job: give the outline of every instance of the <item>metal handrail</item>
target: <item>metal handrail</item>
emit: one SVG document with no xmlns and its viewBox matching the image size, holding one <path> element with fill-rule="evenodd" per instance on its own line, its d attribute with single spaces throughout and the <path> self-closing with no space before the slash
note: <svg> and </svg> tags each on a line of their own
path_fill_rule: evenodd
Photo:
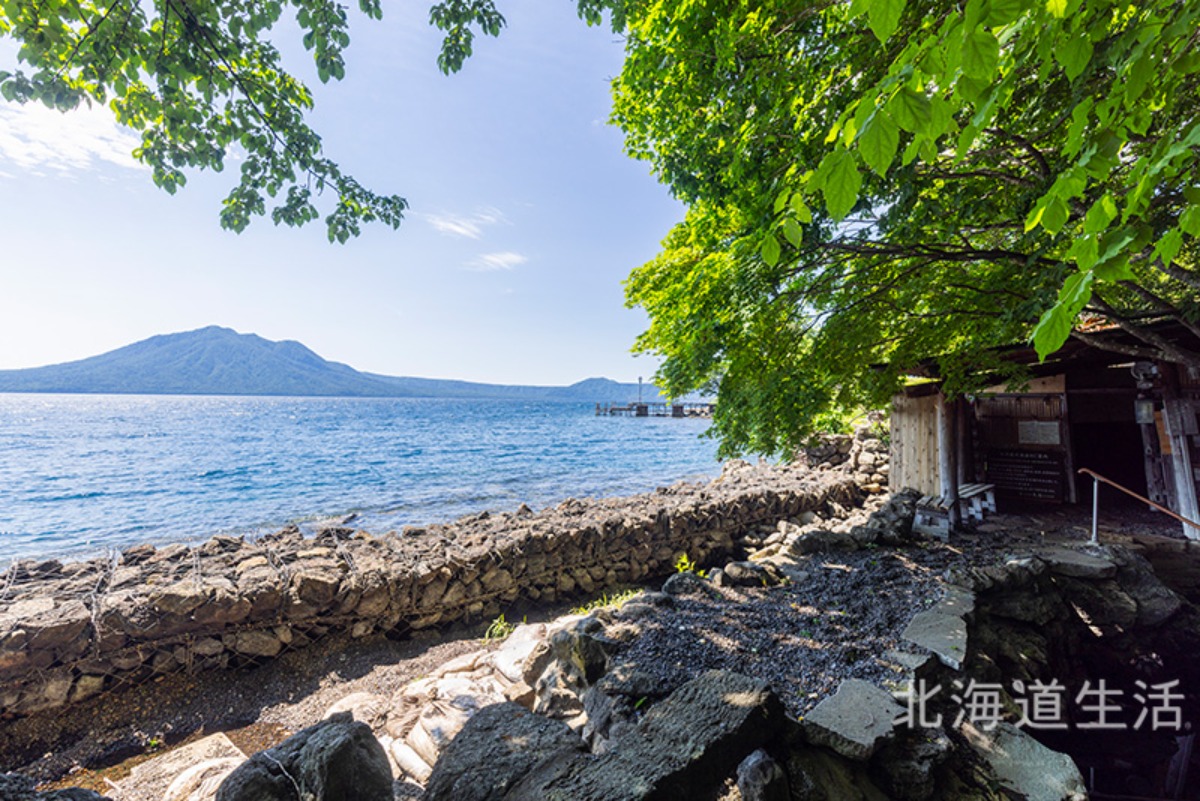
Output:
<svg viewBox="0 0 1200 801">
<path fill-rule="evenodd" d="M 1093 491 L 1093 516 L 1091 540 L 1093 544 L 1098 543 L 1098 490 L 1100 482 L 1106 483 L 1122 492 L 1135 498 L 1179 521 L 1184 524 L 1200 529 L 1200 523 L 1190 520 L 1167 508 L 1087 468 L 1081 468 L 1076 472 L 1091 476 L 1094 482 Z"/>
</svg>

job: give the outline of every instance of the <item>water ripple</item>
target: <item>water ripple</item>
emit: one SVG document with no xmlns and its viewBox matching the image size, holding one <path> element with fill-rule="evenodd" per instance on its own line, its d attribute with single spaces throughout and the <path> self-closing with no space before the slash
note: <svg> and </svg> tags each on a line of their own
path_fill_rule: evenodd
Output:
<svg viewBox="0 0 1200 801">
<path fill-rule="evenodd" d="M 713 441 L 699 438 L 705 421 L 595 417 L 592 403 L 477 402 L 439 399 L 346 399 L 34 395 L 0 394 L 0 537 L 0 564 L 12 558 L 82 557 L 142 542 L 198 541 L 218 533 L 252 536 L 294 522 L 309 528 L 356 513 L 355 525 L 377 532 L 453 518 L 485 509 L 512 509 L 523 502 L 535 508 L 574 498 L 646 491 L 677 480 L 706 478 L 718 472 Z"/>
</svg>

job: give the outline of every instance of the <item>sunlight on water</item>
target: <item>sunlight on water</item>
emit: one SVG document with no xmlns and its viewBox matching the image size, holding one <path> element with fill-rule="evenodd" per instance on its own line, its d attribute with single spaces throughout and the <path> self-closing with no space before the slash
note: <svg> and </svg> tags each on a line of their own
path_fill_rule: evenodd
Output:
<svg viewBox="0 0 1200 801">
<path fill-rule="evenodd" d="M 194 541 L 220 533 L 255 535 L 292 522 L 317 526 L 358 513 L 353 525 L 378 533 L 405 525 L 444 521 L 479 510 L 509 510 L 524 502 L 537 509 L 573 497 L 632 494 L 682 479 L 698 479 L 718 474 L 714 442 L 699 437 L 708 422 L 692 419 L 595 417 L 592 404 L 430 399 L 362 399 L 32 395 L 0 394 L 0 565 L 12 558 L 80 558 L 142 542 Z"/>
</svg>

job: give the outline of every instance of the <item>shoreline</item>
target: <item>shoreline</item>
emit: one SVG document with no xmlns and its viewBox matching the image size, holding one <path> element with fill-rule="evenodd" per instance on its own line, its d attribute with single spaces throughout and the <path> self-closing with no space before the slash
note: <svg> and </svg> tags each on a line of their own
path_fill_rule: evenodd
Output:
<svg viewBox="0 0 1200 801">
<path fill-rule="evenodd" d="M 761 523 L 823 508 L 854 506 L 865 497 L 851 471 L 730 462 L 720 477 L 704 484 L 679 483 L 635 496 L 581 500 L 570 498 L 535 513 L 525 505 L 510 513 L 479 512 L 449 523 L 415 527 L 379 536 L 335 526 L 307 539 L 294 527 L 253 540 L 218 535 L 199 545 L 134 546 L 113 557 L 68 564 L 54 560 L 17 562 L 0 576 L 0 716 L 14 717 L 60 708 L 124 687 L 147 682 L 166 674 L 260 664 L 337 631 L 358 639 L 375 632 L 412 632 L 487 619 L 518 600 L 549 603 L 668 574 L 681 555 L 703 564 L 731 552 L 734 537 Z"/>
<path fill-rule="evenodd" d="M 658 482 L 715 478 L 720 469 L 713 443 L 697 438 L 704 425 L 670 420 L 668 425 L 597 420 L 589 404 L 562 403 L 532 407 L 510 402 L 482 405 L 414 402 L 401 407 L 343 405 L 339 400 L 270 398 L 184 399 L 179 409 L 157 397 L 131 397 L 59 402 L 7 404 L 12 413 L 0 428 L 13 442 L 6 479 L 11 501 L 0 513 L 0 571 L 16 560 L 57 558 L 69 562 L 92 559 L 139 544 L 199 543 L 215 535 L 257 537 L 294 524 L 308 531 L 359 514 L 357 526 L 375 532 L 453 520 L 480 511 L 555 504 L 568 495 L 612 496 L 652 491 Z"/>
</svg>

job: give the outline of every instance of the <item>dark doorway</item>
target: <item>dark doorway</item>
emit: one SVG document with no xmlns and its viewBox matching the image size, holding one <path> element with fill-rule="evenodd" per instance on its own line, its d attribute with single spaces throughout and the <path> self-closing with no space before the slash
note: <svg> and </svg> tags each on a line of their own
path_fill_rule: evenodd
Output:
<svg viewBox="0 0 1200 801">
<path fill-rule="evenodd" d="M 1072 442 L 1076 468 L 1088 468 L 1143 496 L 1147 496 L 1147 484 L 1144 463 L 1142 435 L 1139 426 L 1131 420 L 1127 422 L 1074 423 L 1071 427 Z M 1110 486 L 1100 485 L 1100 503 L 1102 508 L 1138 506 L 1144 504 Z M 1088 476 L 1076 476 L 1079 504 L 1092 503 L 1093 482 Z"/>
</svg>

